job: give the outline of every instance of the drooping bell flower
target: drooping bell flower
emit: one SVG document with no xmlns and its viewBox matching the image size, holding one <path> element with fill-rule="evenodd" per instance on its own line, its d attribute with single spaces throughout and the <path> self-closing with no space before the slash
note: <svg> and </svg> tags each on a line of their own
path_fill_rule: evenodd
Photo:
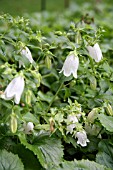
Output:
<svg viewBox="0 0 113 170">
<path fill-rule="evenodd" d="M 85 130 L 78 132 L 75 134 L 75 138 L 78 138 L 77 144 L 79 144 L 83 147 L 87 146 L 87 142 L 91 142 L 87 139 L 87 135 L 85 131 Z"/>
<path fill-rule="evenodd" d="M 10 100 L 14 98 L 14 102 L 17 104 L 19 104 L 21 96 L 23 92 L 24 88 L 24 78 L 21 76 L 17 76 L 19 77 L 14 78 L 9 84 L 2 95 L 1 94 L 1 98 L 5 99 L 6 100 Z"/>
<path fill-rule="evenodd" d="M 76 126 L 76 124 L 78 121 L 77 117 L 75 115 L 71 114 L 72 115 L 68 115 L 67 120 L 68 125 L 67 126 L 67 133 L 68 133 L 72 134 L 74 129 Z"/>
<path fill-rule="evenodd" d="M 24 123 L 24 128 L 25 134 L 31 134 L 32 130 L 33 132 L 34 126 L 32 122 L 31 122 L 26 123 L 28 124 Z"/>
<path fill-rule="evenodd" d="M 72 73 L 74 77 L 77 78 L 77 72 L 79 64 L 79 59 L 75 51 L 71 51 L 73 52 L 70 52 L 66 59 L 64 63 L 61 71 L 60 72 L 60 73 L 63 72 L 64 76 L 69 77 Z"/>
<path fill-rule="evenodd" d="M 20 51 L 21 55 L 25 56 L 29 61 L 31 63 L 33 63 L 34 59 L 33 61 L 32 55 L 28 47 L 24 47 L 21 51 L 21 53 Z M 19 63 L 19 68 L 23 65 L 24 66 L 23 62 L 20 60 Z"/>
<path fill-rule="evenodd" d="M 97 42 L 93 47 L 91 46 L 89 46 L 87 47 L 89 54 L 91 57 L 92 58 L 96 61 L 94 62 L 98 62 L 103 58 L 101 50 Z"/>
</svg>

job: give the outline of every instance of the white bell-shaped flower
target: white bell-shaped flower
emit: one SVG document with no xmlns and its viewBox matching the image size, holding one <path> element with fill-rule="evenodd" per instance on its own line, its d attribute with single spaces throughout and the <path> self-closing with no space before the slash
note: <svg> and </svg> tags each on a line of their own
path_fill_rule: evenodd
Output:
<svg viewBox="0 0 113 170">
<path fill-rule="evenodd" d="M 92 58 L 96 61 L 94 62 L 98 62 L 103 58 L 101 50 L 97 42 L 93 47 L 91 46 L 89 46 L 87 47 L 89 54 L 91 57 Z"/>
<path fill-rule="evenodd" d="M 78 138 L 77 144 L 79 144 L 83 147 L 87 146 L 87 142 L 91 142 L 87 139 L 87 135 L 85 131 L 84 130 L 79 132 L 78 131 L 75 135 L 75 138 Z"/>
<path fill-rule="evenodd" d="M 33 132 L 34 126 L 32 122 L 28 122 L 27 125 L 25 122 L 24 126 L 25 134 L 31 134 L 32 130 Z"/>
<path fill-rule="evenodd" d="M 20 51 L 21 55 L 25 56 L 29 61 L 31 63 L 33 63 L 34 59 L 33 61 L 32 55 L 28 47 L 24 47 L 21 51 L 21 53 Z M 23 62 L 21 61 L 19 61 L 19 68 L 23 65 L 24 66 Z"/>
<path fill-rule="evenodd" d="M 73 52 L 70 52 L 66 59 L 64 63 L 61 71 L 60 72 L 60 73 L 63 72 L 64 76 L 69 77 L 72 73 L 74 77 L 77 78 L 77 72 L 79 64 L 79 59 L 75 51 L 71 51 Z"/>
<path fill-rule="evenodd" d="M 5 99 L 6 100 L 10 100 L 14 98 L 15 103 L 18 104 L 19 104 L 21 96 L 23 92 L 24 88 L 24 78 L 21 76 L 17 76 L 19 77 L 14 78 L 9 84 L 2 95 L 1 94 L 1 98 Z"/>
<path fill-rule="evenodd" d="M 78 121 L 77 117 L 75 115 L 71 114 L 72 115 L 68 115 L 67 120 L 68 125 L 67 126 L 67 133 L 68 133 L 72 134 L 73 132 L 73 130 L 76 126 L 76 124 Z"/>
</svg>

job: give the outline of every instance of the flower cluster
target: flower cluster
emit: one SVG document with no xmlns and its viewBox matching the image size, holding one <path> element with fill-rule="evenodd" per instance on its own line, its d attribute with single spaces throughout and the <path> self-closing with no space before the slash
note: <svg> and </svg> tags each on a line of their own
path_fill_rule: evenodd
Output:
<svg viewBox="0 0 113 170">
<path fill-rule="evenodd" d="M 68 133 L 72 134 L 74 129 L 76 126 L 76 124 L 78 121 L 77 117 L 73 114 L 69 115 L 68 114 L 67 121 L 68 125 L 67 126 L 67 133 Z"/>
<path fill-rule="evenodd" d="M 83 147 L 87 146 L 87 142 L 89 142 L 88 137 L 87 139 L 87 135 L 85 131 L 86 130 L 81 129 L 83 128 L 81 126 L 79 131 L 78 128 L 79 130 L 78 126 L 79 128 L 79 120 L 78 119 L 80 118 L 76 118 L 78 117 L 73 114 L 71 114 L 67 116 L 67 135 L 69 133 L 74 135 L 76 140 L 77 137 L 78 139 L 77 144 L 79 144 Z"/>
<path fill-rule="evenodd" d="M 72 73 L 73 75 L 74 76 L 72 77 L 77 78 L 77 72 L 79 65 L 79 59 L 76 53 L 76 51 L 71 51 L 64 62 L 63 66 L 60 72 L 60 73 L 63 72 L 64 76 L 69 77 Z M 88 46 L 87 49 L 89 53 L 89 54 L 91 57 L 92 58 L 96 61 L 94 62 L 98 62 L 103 58 L 101 50 L 97 42 L 92 48 L 92 46 Z"/>
</svg>

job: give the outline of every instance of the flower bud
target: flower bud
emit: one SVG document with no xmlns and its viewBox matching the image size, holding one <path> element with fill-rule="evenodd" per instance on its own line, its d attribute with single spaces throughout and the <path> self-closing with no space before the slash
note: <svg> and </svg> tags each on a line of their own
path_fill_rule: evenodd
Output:
<svg viewBox="0 0 113 170">
<path fill-rule="evenodd" d="M 80 32 L 78 30 L 76 37 L 76 43 L 79 44 L 80 44 L 82 39 L 81 36 Z"/>
<path fill-rule="evenodd" d="M 37 71 L 31 71 L 31 72 L 35 79 L 37 79 L 37 83 L 36 86 L 39 87 L 40 86 L 41 78 L 42 80 L 41 74 L 36 72 Z"/>
<path fill-rule="evenodd" d="M 25 97 L 25 100 L 28 105 L 31 106 L 31 100 L 32 94 L 31 90 L 27 90 Z"/>
<path fill-rule="evenodd" d="M 31 134 L 32 130 L 33 132 L 34 126 L 32 122 L 28 122 L 27 125 L 25 122 L 24 125 L 25 134 Z"/>
<path fill-rule="evenodd" d="M 50 118 L 49 122 L 50 120 L 50 131 L 53 132 L 54 130 L 54 119 L 52 118 Z"/>
<path fill-rule="evenodd" d="M 48 56 L 46 56 L 45 61 L 45 63 L 48 69 L 52 68 L 51 67 L 51 58 Z"/>
<path fill-rule="evenodd" d="M 11 115 L 11 120 L 10 124 L 11 130 L 12 133 L 16 133 L 17 129 L 17 118 L 15 113 L 13 112 Z"/>
<path fill-rule="evenodd" d="M 62 34 L 62 32 L 61 31 L 57 31 L 56 30 L 55 35 L 61 36 Z"/>
<path fill-rule="evenodd" d="M 95 122 L 93 121 L 97 118 L 98 110 L 99 112 L 98 108 L 94 108 L 88 115 L 87 117 L 87 121 L 91 123 Z"/>
<path fill-rule="evenodd" d="M 113 112 L 112 108 L 110 104 L 107 104 L 106 109 L 106 110 L 108 114 L 108 115 L 113 116 Z"/>
<path fill-rule="evenodd" d="M 95 90 L 97 86 L 97 82 L 95 77 L 91 77 L 90 80 L 90 86 L 92 90 Z"/>
</svg>

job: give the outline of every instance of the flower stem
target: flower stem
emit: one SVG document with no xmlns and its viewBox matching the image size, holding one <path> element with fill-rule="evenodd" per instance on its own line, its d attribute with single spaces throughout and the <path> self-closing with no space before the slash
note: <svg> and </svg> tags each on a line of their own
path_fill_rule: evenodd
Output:
<svg viewBox="0 0 113 170">
<path fill-rule="evenodd" d="M 51 106 L 55 99 L 61 89 L 63 85 L 63 82 L 62 82 L 59 87 L 56 93 L 50 103 L 48 107 L 47 112 L 49 111 Z"/>
</svg>

